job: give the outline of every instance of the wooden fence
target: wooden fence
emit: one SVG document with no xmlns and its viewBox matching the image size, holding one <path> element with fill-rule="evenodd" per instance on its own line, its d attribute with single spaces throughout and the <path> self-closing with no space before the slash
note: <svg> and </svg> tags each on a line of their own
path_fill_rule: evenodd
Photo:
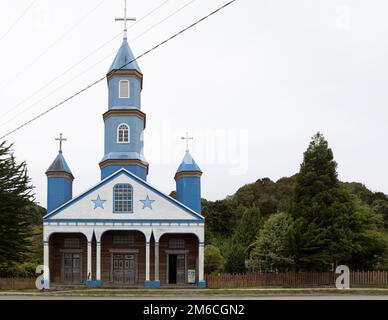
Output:
<svg viewBox="0 0 388 320">
<path fill-rule="evenodd" d="M 36 288 L 35 284 L 36 278 L 0 278 L 0 289 L 3 290 L 9 290 L 28 289 L 34 289 Z"/>
<path fill-rule="evenodd" d="M 318 288 L 316 287 L 326 288 L 335 287 L 335 281 L 338 276 L 339 275 L 332 272 L 306 272 L 300 273 L 291 272 L 287 273 L 257 273 L 235 274 L 207 275 L 206 274 L 207 288 L 238 288 L 261 287 L 281 287 L 304 288 Z M 350 287 L 363 287 L 388 286 L 388 271 L 350 271 Z"/>
<path fill-rule="evenodd" d="M 331 272 L 310 272 L 298 273 L 291 272 L 287 273 L 257 273 L 235 274 L 206 275 L 207 288 L 238 288 L 261 287 L 281 287 L 304 288 L 315 288 L 319 287 L 324 288 L 335 287 L 335 279 L 339 276 Z M 363 287 L 388 286 L 388 271 L 350 271 L 350 287 Z M 34 289 L 36 278 L 0 278 L 0 290 Z"/>
</svg>

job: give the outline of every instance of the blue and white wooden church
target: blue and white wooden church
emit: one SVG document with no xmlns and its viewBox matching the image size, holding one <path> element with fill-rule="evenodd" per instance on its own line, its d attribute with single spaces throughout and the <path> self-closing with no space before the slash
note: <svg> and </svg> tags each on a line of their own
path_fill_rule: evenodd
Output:
<svg viewBox="0 0 388 320">
<path fill-rule="evenodd" d="M 45 268 L 44 279 L 46 287 L 69 285 L 110 286 L 145 286 L 149 287 L 170 286 L 191 286 L 205 287 L 204 272 L 204 218 L 201 214 L 201 171 L 187 149 L 182 162 L 175 175 L 177 200 L 172 198 L 151 185 L 147 181 L 149 165 L 143 154 L 143 133 L 146 122 L 146 115 L 141 109 L 141 96 L 143 75 L 127 42 L 126 29 L 127 17 L 125 8 L 124 18 L 115 20 L 123 20 L 125 25 L 123 41 L 107 74 L 109 98 L 108 109 L 103 115 L 105 129 L 104 154 L 99 164 L 101 171 L 101 182 L 75 197 L 72 196 L 73 175 L 63 155 L 62 146 L 63 136 L 59 137 L 60 148 L 57 156 L 46 172 L 48 184 L 47 209 L 48 213 L 44 218 L 44 262 Z"/>
</svg>

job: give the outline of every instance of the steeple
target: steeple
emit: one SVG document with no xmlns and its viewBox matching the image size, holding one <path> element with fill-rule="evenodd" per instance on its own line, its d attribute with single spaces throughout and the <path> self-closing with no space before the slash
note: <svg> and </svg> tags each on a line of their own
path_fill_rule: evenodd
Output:
<svg viewBox="0 0 388 320">
<path fill-rule="evenodd" d="M 182 173 L 187 172 L 185 173 L 191 172 L 195 172 L 202 173 L 201 169 L 200 168 L 195 161 L 188 150 L 186 150 L 185 155 L 180 165 L 177 170 L 176 174 Z"/>
<path fill-rule="evenodd" d="M 70 169 L 63 155 L 62 151 L 60 151 L 55 159 L 46 172 L 46 175 L 49 174 L 51 175 L 57 173 L 65 174 L 69 175 L 69 178 L 74 179 L 74 178 Z"/>
<path fill-rule="evenodd" d="M 61 133 L 59 138 L 54 139 L 60 142 L 60 146 L 58 154 L 54 161 L 46 171 L 47 181 L 48 179 L 47 200 L 47 211 L 49 212 L 53 210 L 58 207 L 72 198 L 72 184 L 74 177 L 63 155 L 62 150 L 62 142 L 67 140 L 63 138 Z"/>
<path fill-rule="evenodd" d="M 188 144 L 188 140 L 194 138 L 189 138 L 187 133 L 185 137 L 181 138 L 186 140 L 187 145 L 185 155 L 175 174 L 176 186 L 177 199 L 182 203 L 193 210 L 200 214 L 201 212 L 201 180 L 202 172 L 200 168 L 195 161 L 191 155 L 189 151 Z"/>
<path fill-rule="evenodd" d="M 109 109 L 103 115 L 105 130 L 104 155 L 99 164 L 101 171 L 101 179 L 105 178 L 121 168 L 124 168 L 146 181 L 148 170 L 148 164 L 143 155 L 143 132 L 145 128 L 146 116 L 141 110 L 141 95 L 143 75 L 128 44 L 126 36 L 126 21 L 133 20 L 126 17 L 126 8 L 124 18 L 117 18 L 115 20 L 124 21 L 125 25 L 124 30 L 124 38 L 122 43 L 111 66 L 108 71 L 107 76 L 109 98 L 108 105 Z"/>
<path fill-rule="evenodd" d="M 127 38 L 124 38 L 120 48 L 119 49 L 115 57 L 113 62 L 110 67 L 108 71 L 108 74 L 114 70 L 135 70 L 139 73 L 142 74 L 142 73 L 136 61 L 131 49 L 130 48 L 128 43 Z"/>
</svg>

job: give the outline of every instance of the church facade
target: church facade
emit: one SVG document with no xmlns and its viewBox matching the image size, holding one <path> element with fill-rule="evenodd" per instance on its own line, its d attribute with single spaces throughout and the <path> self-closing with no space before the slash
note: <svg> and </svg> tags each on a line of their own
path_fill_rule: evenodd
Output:
<svg viewBox="0 0 388 320">
<path fill-rule="evenodd" d="M 44 256 L 44 280 L 46 288 L 67 285 L 144 287 L 175 286 L 192 286 L 205 287 L 204 270 L 204 218 L 201 214 L 201 178 L 202 172 L 187 150 L 183 160 L 175 175 L 176 185 L 176 200 L 147 183 L 149 165 L 143 155 L 143 133 L 146 123 L 146 114 L 141 111 L 141 95 L 143 75 L 125 38 L 107 74 L 109 97 L 108 110 L 102 115 L 105 127 L 104 155 L 99 164 L 101 172 L 101 182 L 75 197 L 72 196 L 73 175 L 64 157 L 61 146 L 58 155 L 46 172 L 48 184 L 47 206 L 48 214 L 44 217 L 43 228 Z"/>
</svg>

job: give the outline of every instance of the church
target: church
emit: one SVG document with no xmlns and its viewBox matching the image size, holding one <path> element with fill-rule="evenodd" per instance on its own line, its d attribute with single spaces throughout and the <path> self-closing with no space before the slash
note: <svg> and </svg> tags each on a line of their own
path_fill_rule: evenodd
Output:
<svg viewBox="0 0 388 320">
<path fill-rule="evenodd" d="M 202 172 L 187 149 L 182 162 L 175 173 L 176 189 L 176 200 L 148 183 L 147 178 L 149 165 L 143 154 L 143 134 L 146 124 L 146 115 L 141 109 L 141 95 L 143 80 L 143 75 L 128 44 L 126 33 L 126 9 L 124 23 L 124 39 L 106 76 L 108 88 L 108 109 L 102 116 L 104 123 L 104 154 L 99 164 L 101 173 L 100 182 L 73 198 L 72 190 L 74 177 L 62 151 L 62 134 L 59 139 L 60 144 L 59 153 L 46 172 L 47 180 L 47 213 L 43 221 L 44 267 L 44 288 L 52 288 L 69 285 L 82 285 L 96 287 L 159 287 L 196 286 L 202 288 L 207 286 L 204 277 L 204 218 L 201 214 L 201 178 Z"/>
</svg>

